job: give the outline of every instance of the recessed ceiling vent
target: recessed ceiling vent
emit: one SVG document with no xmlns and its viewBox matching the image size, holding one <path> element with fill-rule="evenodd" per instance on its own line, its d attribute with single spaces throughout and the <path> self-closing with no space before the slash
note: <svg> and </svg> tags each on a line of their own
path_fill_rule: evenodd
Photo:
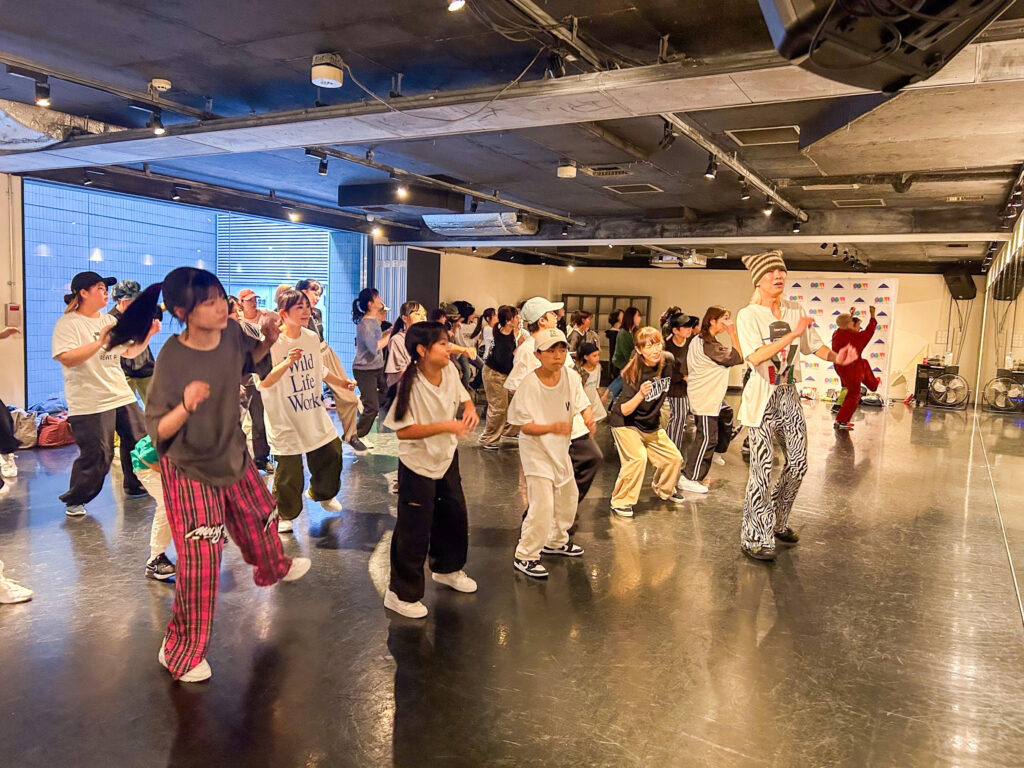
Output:
<svg viewBox="0 0 1024 768">
<path fill-rule="evenodd" d="M 945 245 L 948 248 L 969 248 L 971 244 L 965 243 L 949 243 Z"/>
<path fill-rule="evenodd" d="M 612 164 L 602 165 L 590 166 L 579 169 L 586 174 L 593 177 L 610 177 L 631 175 L 633 171 L 627 166 Z"/>
<path fill-rule="evenodd" d="M 725 130 L 725 133 L 740 146 L 762 146 L 799 143 L 800 129 L 798 125 L 787 125 L 774 127 Z"/>
<path fill-rule="evenodd" d="M 640 184 L 606 185 L 604 188 L 617 194 L 622 195 L 661 193 L 662 189 L 651 184 L 644 183 Z"/>
<path fill-rule="evenodd" d="M 884 199 L 878 198 L 865 198 L 863 199 L 856 199 L 834 200 L 832 202 L 836 208 L 873 208 L 886 206 Z"/>
<path fill-rule="evenodd" d="M 954 195 L 948 196 L 944 199 L 947 203 L 978 202 L 984 201 L 986 195 L 980 194 L 961 194 L 959 195 Z"/>
</svg>

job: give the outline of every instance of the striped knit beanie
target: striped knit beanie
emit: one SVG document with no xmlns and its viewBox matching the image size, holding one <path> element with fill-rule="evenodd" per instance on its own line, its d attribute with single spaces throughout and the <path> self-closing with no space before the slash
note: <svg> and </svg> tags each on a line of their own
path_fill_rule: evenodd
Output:
<svg viewBox="0 0 1024 768">
<path fill-rule="evenodd" d="M 780 250 L 776 249 L 766 252 L 747 255 L 742 257 L 742 262 L 751 275 L 752 282 L 755 287 L 763 276 L 775 269 L 780 269 L 784 271 L 788 271 Z"/>
</svg>

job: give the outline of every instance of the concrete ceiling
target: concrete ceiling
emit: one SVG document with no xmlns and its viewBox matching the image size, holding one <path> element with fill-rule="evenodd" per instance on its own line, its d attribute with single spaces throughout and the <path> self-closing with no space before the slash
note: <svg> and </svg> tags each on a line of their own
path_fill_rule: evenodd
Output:
<svg viewBox="0 0 1024 768">
<path fill-rule="evenodd" d="M 294 120 L 288 146 L 253 153 L 244 142 L 211 142 L 200 153 L 168 136 L 160 150 L 114 151 L 114 145 L 95 145 L 93 164 L 115 162 L 140 171 L 144 159 L 152 173 L 255 193 L 274 189 L 283 198 L 336 207 L 338 185 L 388 183 L 387 173 L 334 159 L 323 177 L 298 145 L 323 142 L 359 156 L 371 148 L 377 161 L 587 220 L 579 236 L 633 242 L 678 236 L 722 236 L 723 251 L 731 258 L 754 247 L 749 236 L 784 245 L 794 259 L 812 261 L 822 256 L 816 245 L 786 238 L 790 219 L 759 222 L 763 196 L 741 202 L 737 174 L 723 168 L 712 182 L 702 178 L 708 154 L 685 137 L 660 148 L 665 123 L 639 105 L 645 98 L 656 113 L 667 94 L 699 109 L 671 109 L 808 213 L 804 233 L 830 243 L 877 231 L 893 234 L 971 235 L 969 248 L 947 248 L 944 242 L 857 243 L 871 262 L 935 266 L 963 258 L 979 262 L 988 247 L 980 234 L 998 236 L 999 216 L 1024 158 L 1024 69 L 1021 65 L 1024 9 L 1019 2 L 1004 15 L 983 52 L 960 57 L 931 81 L 887 100 L 801 73 L 776 58 L 757 4 L 746 0 L 599 0 L 586 4 L 549 0 L 543 9 L 557 20 L 578 13 L 580 34 L 602 55 L 630 65 L 657 65 L 660 37 L 668 35 L 666 70 L 728 60 L 728 88 L 742 95 L 743 102 L 689 73 L 614 92 L 597 85 L 592 93 L 633 106 L 582 124 L 586 112 L 500 131 L 487 131 L 485 123 L 421 138 L 395 138 L 418 131 L 410 121 L 384 110 L 372 120 L 390 131 L 389 140 L 340 144 L 322 141 L 305 115 Z M 237 119 L 311 107 L 315 100 L 340 107 L 369 101 L 350 81 L 339 91 L 319 91 L 309 83 L 309 57 L 320 51 L 339 51 L 366 85 L 386 98 L 393 74 L 402 73 L 404 96 L 439 97 L 452 90 L 505 86 L 552 40 L 539 30 L 509 32 L 525 22 L 506 0 L 471 0 L 467 12 L 447 13 L 441 0 L 383 0 L 367 5 L 310 0 L 285 6 L 265 0 L 183 1 L 157 6 L 132 0 L 85 0 L 70 4 L 39 0 L 16 9 L 0 2 L 0 54 L 140 92 L 151 77 L 168 78 L 175 86 L 165 97 L 195 109 L 204 109 L 209 97 L 217 115 Z M 57 79 L 51 81 L 54 108 L 137 129 L 148 118 L 120 96 Z M 980 171 L 954 179 L 921 178 L 899 193 L 888 179 L 838 191 L 807 190 L 786 180 L 844 175 L 925 173 L 952 169 Z M 742 147 L 726 131 L 797 125 L 800 142 Z M 553 170 L 562 157 L 583 166 L 622 165 L 622 175 L 559 180 Z M 0 98 L 30 102 L 32 82 L 0 73 Z M 546 53 L 526 73 L 520 90 L 526 95 L 544 73 Z M 660 192 L 622 196 L 606 187 L 620 184 L 651 184 Z M 416 226 L 421 211 L 395 204 L 387 215 Z M 860 199 L 881 199 L 884 208 L 839 209 L 837 203 Z M 164 122 L 188 128 L 193 118 L 167 111 Z M 62 176 L 40 156 L 40 175 Z M 497 33 L 486 20 L 502 22 L 508 36 Z M 523 248 L 543 252 L 553 246 L 531 244 Z M 567 71 L 591 71 L 579 61 Z M 479 211 L 502 209 L 485 201 Z"/>
</svg>

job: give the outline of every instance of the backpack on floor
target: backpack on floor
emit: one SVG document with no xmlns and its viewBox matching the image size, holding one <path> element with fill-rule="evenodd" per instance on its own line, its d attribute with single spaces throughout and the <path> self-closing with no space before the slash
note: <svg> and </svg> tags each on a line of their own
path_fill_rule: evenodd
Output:
<svg viewBox="0 0 1024 768">
<path fill-rule="evenodd" d="M 19 442 L 19 447 L 22 449 L 32 448 L 36 446 L 38 437 L 38 428 L 36 415 L 19 408 L 11 408 L 10 412 L 13 422 L 13 430 L 14 436 Z"/>
<path fill-rule="evenodd" d="M 71 426 L 67 419 L 67 413 L 56 415 L 47 415 L 43 417 L 38 434 L 38 447 L 59 447 L 74 444 L 74 439 Z"/>
</svg>

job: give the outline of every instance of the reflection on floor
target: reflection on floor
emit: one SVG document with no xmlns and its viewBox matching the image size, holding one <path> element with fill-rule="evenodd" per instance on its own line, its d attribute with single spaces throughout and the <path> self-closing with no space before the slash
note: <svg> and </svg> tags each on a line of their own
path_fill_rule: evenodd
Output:
<svg viewBox="0 0 1024 768">
<path fill-rule="evenodd" d="M 488 454 L 467 443 L 460 452 L 472 523 L 469 570 L 481 589 L 468 597 L 428 586 L 426 622 L 400 619 L 380 607 L 395 505 L 384 475 L 395 467 L 393 435 L 374 436 L 379 448 L 365 458 L 346 457 L 342 513 L 330 516 L 309 502 L 286 549 L 313 557 L 313 572 L 299 583 L 258 590 L 233 545 L 226 554 L 207 685 L 174 685 L 155 659 L 174 588 L 143 579 L 152 502 L 124 499 L 110 482 L 84 519 L 66 520 L 58 501 L 75 449 L 22 452 L 19 476 L 0 499 L 0 553 L 11 574 L 37 590 L 33 603 L 0 607 L 0 760 L 6 766 L 478 766 L 491 765 L 704 766 L 903 766 L 1024 764 L 1024 628 L 993 492 L 995 478 L 1013 552 L 1024 556 L 1024 497 L 1013 483 L 1024 467 L 1020 426 L 986 414 L 976 431 L 972 413 L 892 409 L 861 413 L 853 435 L 834 435 L 827 407 L 808 406 L 812 465 L 792 517 L 803 541 L 771 564 L 749 562 L 737 549 L 745 469 L 736 443 L 725 467 L 712 467 L 712 493 L 678 506 L 652 502 L 646 489 L 634 520 L 610 519 L 607 504 L 618 465 L 605 426 L 599 434 L 608 462 L 581 511 L 582 560 L 551 562 L 548 583 L 531 582 L 511 569 L 524 495 L 515 448 Z"/>
</svg>

